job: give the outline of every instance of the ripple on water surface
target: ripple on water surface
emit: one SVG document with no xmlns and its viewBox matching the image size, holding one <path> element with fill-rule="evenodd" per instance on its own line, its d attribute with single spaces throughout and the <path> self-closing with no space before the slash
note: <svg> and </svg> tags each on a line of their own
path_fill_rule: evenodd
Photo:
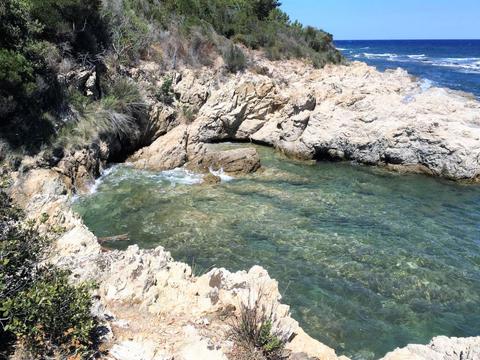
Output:
<svg viewBox="0 0 480 360">
<path fill-rule="evenodd" d="M 435 335 L 462 336 L 480 335 L 480 187 L 460 185 L 422 176 L 390 174 L 380 169 L 329 163 L 310 165 L 285 160 L 271 150 L 259 147 L 264 171 L 254 175 L 213 186 L 197 186 L 200 176 L 181 170 L 159 173 L 139 171 L 127 166 L 117 166 L 97 185 L 96 192 L 78 200 L 74 206 L 98 237 L 128 233 L 132 242 L 144 247 L 165 246 L 176 259 L 195 264 L 197 271 L 204 271 L 215 265 L 234 270 L 246 269 L 255 264 L 261 264 L 279 281 L 285 302 L 291 304 L 293 315 L 310 334 L 342 353 L 357 359 L 375 359 L 398 346 L 413 342 L 426 343 Z"/>
</svg>

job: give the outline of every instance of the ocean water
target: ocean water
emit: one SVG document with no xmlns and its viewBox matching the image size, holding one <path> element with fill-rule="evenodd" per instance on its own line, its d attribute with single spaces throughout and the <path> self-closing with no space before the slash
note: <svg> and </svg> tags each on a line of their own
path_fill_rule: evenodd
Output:
<svg viewBox="0 0 480 360">
<path fill-rule="evenodd" d="M 431 82 L 435 85 L 468 92 L 480 98 L 480 40 L 378 40 L 374 41 L 335 41 L 336 46 L 348 59 L 362 61 L 376 67 L 380 70 L 391 69 L 399 67 L 406 69 L 411 74 Z"/>
<path fill-rule="evenodd" d="M 263 265 L 278 282 L 285 303 L 290 303 L 293 315 L 312 336 L 356 360 L 370 360 L 379 358 L 395 348 L 410 343 L 427 343 L 433 336 L 480 336 L 480 186 L 468 186 L 419 175 L 402 175 L 375 168 L 342 163 L 322 162 L 312 165 L 286 159 L 269 148 L 258 147 L 264 170 L 256 174 L 236 179 L 227 178 L 218 186 L 199 185 L 202 176 L 182 169 L 163 172 L 139 171 L 125 165 L 114 166 L 96 185 L 95 191 L 78 199 L 73 206 L 98 237 L 129 233 L 129 243 L 110 243 L 111 247 L 123 248 L 132 243 L 148 249 L 162 244 L 177 259 L 194 265 L 197 272 L 204 272 L 213 267 L 225 267 L 233 271 L 247 269 L 256 264 Z"/>
</svg>

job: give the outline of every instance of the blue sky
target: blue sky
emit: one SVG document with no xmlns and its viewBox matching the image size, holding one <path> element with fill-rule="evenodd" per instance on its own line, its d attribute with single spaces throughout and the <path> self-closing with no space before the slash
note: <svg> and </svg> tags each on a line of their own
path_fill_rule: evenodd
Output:
<svg viewBox="0 0 480 360">
<path fill-rule="evenodd" d="M 283 10 L 287 12 L 292 20 L 296 19 L 304 24 L 319 27 L 333 34 L 336 40 L 373 39 L 480 39 L 480 0 L 281 0 Z"/>
</svg>

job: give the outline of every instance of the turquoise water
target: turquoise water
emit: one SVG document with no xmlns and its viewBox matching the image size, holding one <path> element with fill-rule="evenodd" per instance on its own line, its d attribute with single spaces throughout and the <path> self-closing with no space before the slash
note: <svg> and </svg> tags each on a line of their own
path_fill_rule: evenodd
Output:
<svg viewBox="0 0 480 360">
<path fill-rule="evenodd" d="M 78 200 L 74 206 L 98 237 L 129 233 L 131 242 L 146 248 L 162 245 L 170 250 L 175 258 L 195 265 L 196 271 L 203 272 L 215 266 L 239 271 L 261 263 L 278 282 L 285 302 L 291 305 L 293 315 L 312 336 L 354 359 L 373 359 L 409 342 L 426 343 L 435 335 L 462 336 L 480 335 L 480 187 L 456 184 L 423 176 L 394 174 L 378 169 L 341 163 L 320 163 L 313 165 L 286 160 L 268 148 L 259 147 L 264 170 L 254 175 L 225 182 L 217 186 L 198 185 L 199 176 L 180 170 L 161 173 L 152 173 L 135 170 L 124 165 L 116 166 L 105 176 L 95 192 Z M 123 247 L 129 244 L 110 244 Z"/>
</svg>

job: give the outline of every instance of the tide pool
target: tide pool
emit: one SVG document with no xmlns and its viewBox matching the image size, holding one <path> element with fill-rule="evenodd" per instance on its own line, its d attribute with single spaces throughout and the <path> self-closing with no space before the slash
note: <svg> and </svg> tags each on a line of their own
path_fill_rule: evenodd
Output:
<svg viewBox="0 0 480 360">
<path fill-rule="evenodd" d="M 114 247 L 124 247 L 134 243 L 146 249 L 162 245 L 178 260 L 193 265 L 196 272 L 202 273 L 213 267 L 224 267 L 232 271 L 247 269 L 256 264 L 263 265 L 278 282 L 286 304 L 291 305 L 293 315 L 309 334 L 353 359 L 376 359 L 399 346 L 409 343 L 427 343 L 433 336 L 480 336 L 480 186 L 463 185 L 419 175 L 400 175 L 380 169 L 349 164 L 323 162 L 311 165 L 286 159 L 269 148 L 258 147 L 264 169 L 256 174 L 223 182 L 216 186 L 199 185 L 202 176 L 181 169 L 158 173 L 137 170 L 125 165 L 114 166 L 96 185 L 96 191 L 77 200 L 74 207 L 97 237 L 129 233 L 130 243 L 110 243 Z"/>
</svg>

